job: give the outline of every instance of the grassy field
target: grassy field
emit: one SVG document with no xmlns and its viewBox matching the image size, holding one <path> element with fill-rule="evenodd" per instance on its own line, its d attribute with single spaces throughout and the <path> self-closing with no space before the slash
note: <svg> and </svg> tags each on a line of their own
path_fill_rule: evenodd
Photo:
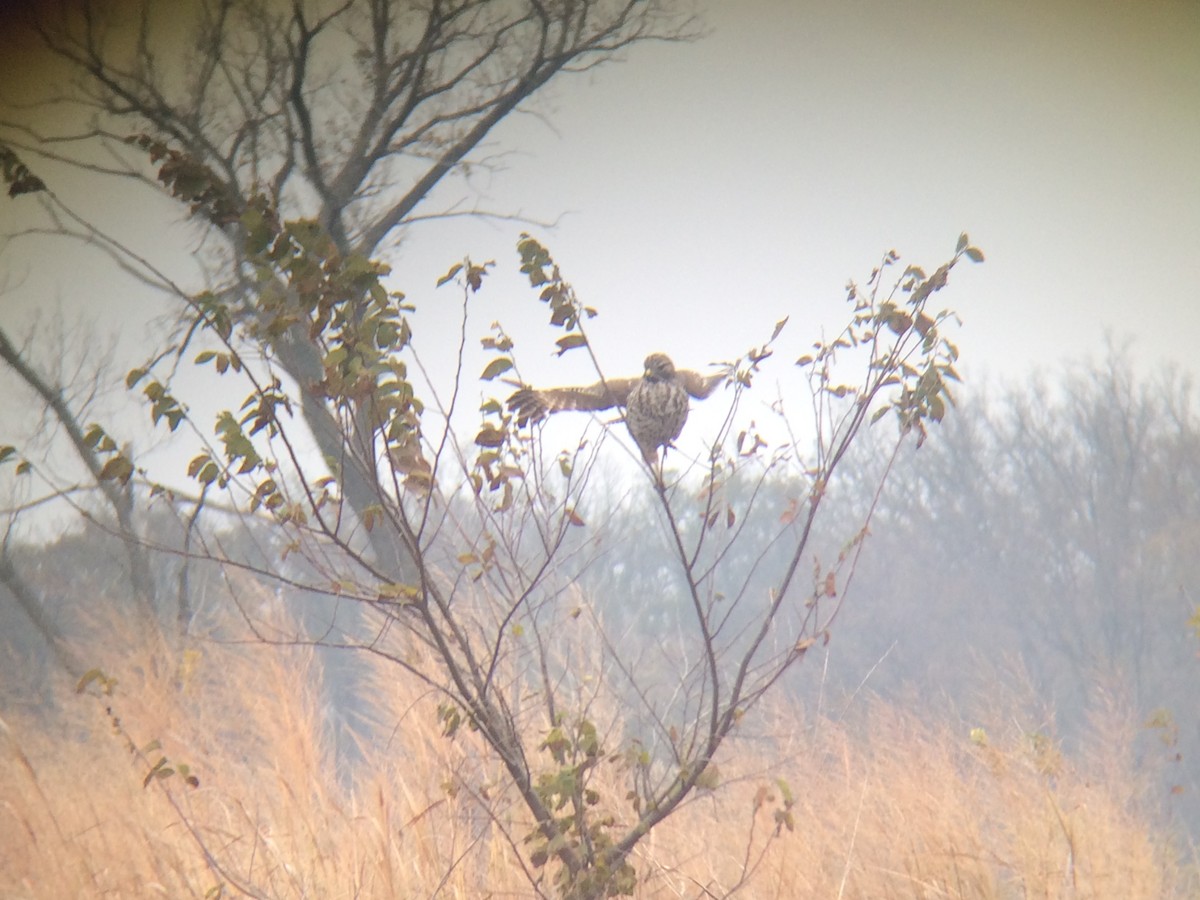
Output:
<svg viewBox="0 0 1200 900">
<path fill-rule="evenodd" d="M 0 897 L 57 899 L 78 897 L 467 898 L 539 896 L 521 846 L 531 824 L 506 788 L 498 767 L 466 730 L 451 743 L 436 728 L 437 698 L 381 667 L 369 686 L 377 716 L 355 764 L 338 767 L 313 684 L 315 663 L 306 651 L 214 646 L 165 663 L 113 658 L 106 666 L 120 681 L 113 697 L 77 696 L 65 681 L 57 712 L 23 708 L 5 688 L 0 731 Z M 751 898 L 1162 898 L 1195 896 L 1195 862 L 1172 851 L 1170 838 L 1139 813 L 1146 798 L 1128 763 L 1130 728 L 1119 720 L 1106 723 L 1082 760 L 1066 759 L 1051 742 L 1023 733 L 1010 709 L 987 723 L 941 722 L 875 701 L 857 701 L 853 726 L 777 705 L 754 713 L 771 740 L 738 739 L 728 746 L 719 789 L 700 794 L 639 847 L 635 860 L 644 898 L 745 896 Z M 162 756 L 190 767 L 200 786 L 188 787 L 179 774 L 142 786 L 150 764 Z M 620 770 L 601 767 L 617 817 L 627 814 Z M 783 798 L 777 778 L 790 785 L 794 831 L 775 827 Z M 162 745 L 137 757 L 128 743 Z"/>
</svg>

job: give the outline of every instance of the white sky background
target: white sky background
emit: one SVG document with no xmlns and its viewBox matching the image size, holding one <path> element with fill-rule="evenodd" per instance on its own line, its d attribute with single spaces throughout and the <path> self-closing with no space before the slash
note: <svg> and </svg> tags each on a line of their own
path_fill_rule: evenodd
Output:
<svg viewBox="0 0 1200 900">
<path fill-rule="evenodd" d="M 767 338 L 778 318 L 792 316 L 779 347 L 784 364 L 804 352 L 813 335 L 842 323 L 846 279 L 863 280 L 888 248 L 929 271 L 948 258 L 962 229 L 988 256 L 982 267 L 961 263 L 940 299 L 960 312 L 963 375 L 1018 378 L 1030 368 L 1103 353 L 1104 334 L 1134 338 L 1134 357 L 1150 372 L 1165 360 L 1194 372 L 1200 309 L 1193 273 L 1200 254 L 1200 3 L 1164 0 L 1003 2 L 710 0 L 704 16 L 711 33 L 695 44 L 635 46 L 624 61 L 560 81 L 532 105 L 538 116 L 517 116 L 494 132 L 493 149 L 510 152 L 502 171 L 477 178 L 482 207 L 559 222 L 555 229 L 452 218 L 414 231 L 390 258 L 394 285 L 417 303 L 416 339 L 431 362 L 455 339 L 451 289 L 432 290 L 435 279 L 460 258 L 496 259 L 498 274 L 476 302 L 472 342 L 497 318 L 518 338 L 522 373 L 536 384 L 594 380 L 582 351 L 556 359 L 543 308 L 516 274 L 516 236 L 526 227 L 548 245 L 582 299 L 602 311 L 588 328 L 608 374 L 636 374 L 647 351 L 663 349 L 685 367 L 733 357 Z M 122 282 L 94 256 L 72 247 L 24 241 L 0 254 L 0 323 L 17 333 L 54 298 L 96 336 L 122 322 L 118 373 L 141 361 L 147 350 L 148 320 L 167 311 L 165 304 Z M 147 256 L 162 255 L 163 205 L 148 213 L 91 191 L 81 201 L 122 222 Z M 0 372 L 0 428 L 29 415 L 10 373 Z M 18 229 L 25 206 L 0 198 L 0 232 Z M 177 258 L 187 230 L 176 228 L 162 258 Z M 769 379 L 795 378 L 788 365 L 777 365 Z"/>
<path fill-rule="evenodd" d="M 625 367 L 635 371 L 645 350 L 660 346 L 688 365 L 730 356 L 767 334 L 776 319 L 792 313 L 791 339 L 802 345 L 816 323 L 836 322 L 847 277 L 863 279 L 884 249 L 931 269 L 949 255 L 960 230 L 967 230 L 989 259 L 982 267 L 959 267 L 945 296 L 965 320 L 960 336 L 965 371 L 1018 375 L 1028 366 L 1101 351 L 1105 331 L 1136 337 L 1135 351 L 1149 363 L 1165 357 L 1191 368 L 1200 308 L 1191 273 L 1200 252 L 1200 5 L 1163 3 L 761 2 L 711 5 L 711 36 L 694 45 L 641 47 L 619 67 L 602 69 L 556 91 L 546 112 L 561 138 L 535 127 L 493 189 L 494 206 L 547 217 L 570 212 L 546 239 L 581 295 L 604 312 L 591 326 L 597 344 L 619 340 L 633 325 L 643 338 L 626 349 Z M 501 225 L 495 239 L 472 240 L 470 253 L 512 264 L 511 232 Z M 430 231 L 408 245 L 403 270 L 453 240 Z"/>
</svg>

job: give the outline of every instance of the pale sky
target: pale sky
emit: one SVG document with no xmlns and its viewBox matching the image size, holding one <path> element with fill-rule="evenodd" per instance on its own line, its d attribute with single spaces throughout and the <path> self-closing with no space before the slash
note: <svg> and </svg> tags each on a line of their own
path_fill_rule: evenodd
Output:
<svg viewBox="0 0 1200 900">
<path fill-rule="evenodd" d="M 611 374 L 635 374 L 645 353 L 661 348 L 688 367 L 734 356 L 768 337 L 775 321 L 790 314 L 779 357 L 795 358 L 819 332 L 842 321 L 846 279 L 863 280 L 886 249 L 930 270 L 948 258 L 962 229 L 988 256 L 983 266 L 960 265 L 942 297 L 961 314 L 962 372 L 1017 378 L 1031 366 L 1054 369 L 1063 360 L 1102 355 L 1105 332 L 1134 339 L 1134 356 L 1149 368 L 1167 360 L 1193 372 L 1200 311 L 1193 271 L 1200 256 L 1200 5 L 1189 0 L 992 2 L 849 0 L 711 2 L 705 13 L 709 36 L 692 44 L 635 46 L 622 61 L 560 82 L 534 104 L 538 116 L 518 116 L 494 132 L 494 149 L 511 152 L 504 170 L 478 182 L 491 209 L 559 222 L 555 229 L 454 219 L 417 230 L 391 257 L 394 284 L 418 303 L 417 342 L 428 358 L 453 337 L 454 296 L 433 281 L 463 255 L 498 261 L 498 275 L 476 306 L 475 336 L 496 318 L 521 340 L 523 372 L 534 381 L 566 383 L 591 377 L 583 357 L 556 359 L 541 307 L 516 276 L 516 235 L 527 227 L 548 244 L 582 298 L 602 310 L 589 331 Z M 81 319 L 121 318 L 130 366 L 146 351 L 144 321 L 165 308 L 123 283 L 94 256 L 66 246 L 48 267 L 32 242 L 0 254 L 0 323 L 15 329 L 56 296 Z M 81 179 L 60 186 L 121 227 L 152 257 L 168 234 L 177 259 L 187 231 L 162 227 L 166 206 L 132 208 L 87 190 Z M 0 197 L 0 231 L 18 228 L 23 207 Z M 24 412 L 0 389 L 0 420 Z M 770 377 L 790 377 L 782 365 Z"/>
<path fill-rule="evenodd" d="M 895 247 L 906 260 L 930 267 L 943 260 L 964 228 L 987 254 L 986 265 L 959 269 L 948 298 L 965 320 L 960 337 L 965 369 L 1019 374 L 1023 367 L 1099 350 L 1106 329 L 1135 337 L 1141 356 L 1192 365 L 1200 308 L 1191 273 L 1200 251 L 1200 5 L 1191 3 L 755 2 L 712 6 L 710 37 L 692 46 L 641 48 L 624 66 L 596 73 L 587 89 L 560 92 L 550 117 L 563 138 L 540 141 L 496 197 L 538 212 L 574 211 L 548 239 L 578 288 L 605 311 L 598 323 L 620 332 L 633 319 L 669 343 L 668 350 L 701 362 L 737 351 L 790 312 L 795 330 L 836 317 L 846 278 L 864 278 L 881 251 Z"/>
<path fill-rule="evenodd" d="M 603 311 L 591 332 L 613 355 L 633 328 L 622 362 L 633 371 L 646 351 L 660 346 L 690 366 L 733 355 L 768 335 L 774 321 L 790 313 L 791 347 L 802 348 L 817 327 L 839 321 L 844 283 L 851 277 L 862 281 L 885 249 L 930 269 L 947 258 L 961 229 L 988 254 L 985 265 L 959 267 L 945 300 L 960 312 L 963 372 L 1018 378 L 1027 368 L 1102 353 L 1105 333 L 1134 340 L 1134 356 L 1151 368 L 1163 359 L 1194 370 L 1200 307 L 1191 271 L 1200 253 L 1200 4 L 1161 2 L 758 2 L 710 5 L 710 36 L 692 45 L 638 47 L 624 63 L 561 85 L 540 108 L 556 132 L 527 119 L 497 135 L 520 151 L 491 185 L 491 206 L 550 219 L 567 212 L 555 231 L 542 234 L 580 293 Z M 410 286 L 435 279 L 459 246 L 512 267 L 514 228 L 505 223 L 465 229 L 456 221 L 415 235 L 396 264 Z M 530 300 L 493 297 L 496 315 L 515 326 Z M 584 360 L 546 360 L 546 377 L 585 371 Z"/>
</svg>

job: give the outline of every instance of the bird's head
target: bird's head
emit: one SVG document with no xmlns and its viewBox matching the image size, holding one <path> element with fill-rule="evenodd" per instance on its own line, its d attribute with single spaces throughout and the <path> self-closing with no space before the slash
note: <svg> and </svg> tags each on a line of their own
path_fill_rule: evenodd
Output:
<svg viewBox="0 0 1200 900">
<path fill-rule="evenodd" d="M 675 375 L 675 368 L 671 359 L 665 353 L 652 353 L 644 360 L 644 379 L 651 381 L 668 381 L 673 379 Z"/>
</svg>

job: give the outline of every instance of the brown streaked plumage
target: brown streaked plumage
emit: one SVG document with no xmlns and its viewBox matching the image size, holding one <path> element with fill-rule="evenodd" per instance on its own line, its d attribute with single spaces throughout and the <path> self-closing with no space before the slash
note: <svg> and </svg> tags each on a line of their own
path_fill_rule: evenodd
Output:
<svg viewBox="0 0 1200 900">
<path fill-rule="evenodd" d="M 515 413 L 517 426 L 537 421 L 552 413 L 571 410 L 594 411 L 623 407 L 626 423 L 645 460 L 652 465 L 657 461 L 657 448 L 669 446 L 680 435 L 688 414 L 688 396 L 704 400 L 728 376 L 728 372 L 705 375 L 689 370 L 677 370 L 669 357 L 662 353 L 652 353 L 645 360 L 645 371 L 640 378 L 609 379 L 589 386 L 540 389 L 523 386 L 508 398 L 508 408 Z"/>
</svg>

